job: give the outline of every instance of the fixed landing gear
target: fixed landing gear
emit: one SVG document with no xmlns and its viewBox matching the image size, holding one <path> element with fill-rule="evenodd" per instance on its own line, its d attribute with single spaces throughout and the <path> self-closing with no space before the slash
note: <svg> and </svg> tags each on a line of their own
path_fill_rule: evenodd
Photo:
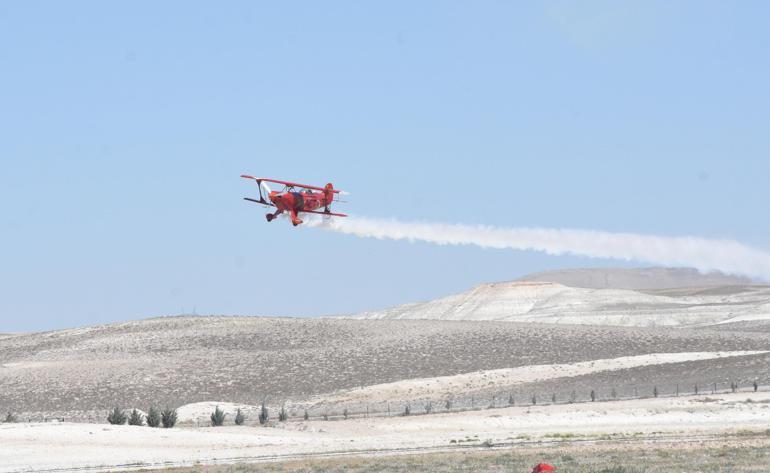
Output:
<svg viewBox="0 0 770 473">
<path fill-rule="evenodd" d="M 270 222 L 275 219 L 279 215 L 283 212 L 282 210 L 278 210 L 277 212 L 271 213 L 266 214 L 266 218 L 267 222 Z"/>
</svg>

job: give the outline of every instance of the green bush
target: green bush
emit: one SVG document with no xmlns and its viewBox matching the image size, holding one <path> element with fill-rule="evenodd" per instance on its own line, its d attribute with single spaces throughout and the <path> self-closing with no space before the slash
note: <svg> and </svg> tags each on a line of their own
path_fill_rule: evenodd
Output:
<svg viewBox="0 0 770 473">
<path fill-rule="evenodd" d="M 212 426 L 222 426 L 226 417 L 226 413 L 217 406 L 213 412 L 210 417 Z"/>
<path fill-rule="evenodd" d="M 112 411 L 108 415 L 107 419 L 110 424 L 117 425 L 121 425 L 126 423 L 127 417 L 125 413 L 120 409 L 118 407 L 114 407 Z"/>
<path fill-rule="evenodd" d="M 173 428 L 177 421 L 177 410 L 173 409 L 165 408 L 161 413 L 161 422 L 164 428 Z"/>
<path fill-rule="evenodd" d="M 261 425 L 266 425 L 269 420 L 269 413 L 265 403 L 265 401 L 263 401 L 261 407 L 259 417 L 259 421 Z"/>
<path fill-rule="evenodd" d="M 282 405 L 281 409 L 279 412 L 279 420 L 280 422 L 284 422 L 288 420 L 288 413 L 285 408 L 285 405 Z"/>
<path fill-rule="evenodd" d="M 143 416 L 138 410 L 134 408 L 131 413 L 128 419 L 128 424 L 134 426 L 139 426 L 143 425 Z"/>
<path fill-rule="evenodd" d="M 152 427 L 158 427 L 161 422 L 161 418 L 160 413 L 156 407 L 150 407 L 147 414 L 146 419 L 147 426 Z"/>
<path fill-rule="evenodd" d="M 243 425 L 244 421 L 246 420 L 246 416 L 245 415 L 240 408 L 238 408 L 234 420 L 236 425 Z"/>
</svg>

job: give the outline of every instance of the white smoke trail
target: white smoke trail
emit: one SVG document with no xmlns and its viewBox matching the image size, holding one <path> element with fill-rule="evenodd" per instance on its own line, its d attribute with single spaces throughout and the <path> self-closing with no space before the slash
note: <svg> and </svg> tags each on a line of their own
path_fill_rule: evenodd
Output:
<svg viewBox="0 0 770 473">
<path fill-rule="evenodd" d="M 526 228 L 503 228 L 491 226 L 412 222 L 403 222 L 391 219 L 376 219 L 360 217 L 350 217 L 346 219 L 305 219 L 309 226 L 351 235 L 370 238 L 429 242 L 441 245 L 474 245 L 484 248 L 509 249 L 538 251 L 553 255 L 567 254 L 597 258 L 608 258 L 642 262 L 668 266 L 682 266 L 693 267 L 703 272 L 716 271 L 770 280 L 770 252 L 750 247 L 732 240 L 703 238 L 686 236 L 673 237 L 568 229 Z"/>
</svg>

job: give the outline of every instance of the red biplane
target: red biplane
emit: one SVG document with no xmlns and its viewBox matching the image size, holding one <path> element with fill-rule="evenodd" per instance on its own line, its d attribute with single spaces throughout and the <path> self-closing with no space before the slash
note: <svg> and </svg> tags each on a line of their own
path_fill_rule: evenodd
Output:
<svg viewBox="0 0 770 473">
<path fill-rule="evenodd" d="M 332 184 L 328 183 L 325 187 L 319 187 L 277 180 L 255 177 L 242 174 L 242 178 L 255 180 L 259 190 L 259 200 L 245 196 L 245 200 L 276 208 L 275 212 L 266 214 L 266 221 L 270 222 L 284 212 L 289 212 L 293 226 L 301 225 L 302 221 L 297 215 L 302 212 L 331 216 L 345 217 L 348 215 L 337 213 L 332 213 L 330 207 L 333 202 L 339 201 L 337 196 L 344 192 L 334 189 Z M 282 184 L 284 188 L 280 191 L 272 191 L 266 183 Z"/>
</svg>

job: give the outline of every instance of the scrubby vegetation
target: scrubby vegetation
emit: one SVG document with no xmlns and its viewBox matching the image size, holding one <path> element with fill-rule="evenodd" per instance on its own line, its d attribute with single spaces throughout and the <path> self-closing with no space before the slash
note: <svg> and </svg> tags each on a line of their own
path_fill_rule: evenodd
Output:
<svg viewBox="0 0 770 473">
<path fill-rule="evenodd" d="M 158 427 L 161 422 L 161 418 L 160 413 L 156 407 L 150 407 L 147 413 L 146 420 L 147 426 L 152 427 Z"/>
<path fill-rule="evenodd" d="M 125 412 L 120 409 L 117 405 L 108 415 L 107 419 L 110 424 L 115 425 L 122 425 L 126 423 L 127 419 Z"/>
<path fill-rule="evenodd" d="M 260 410 L 259 419 L 260 424 L 263 425 L 267 424 L 269 420 L 269 414 L 268 410 L 266 406 L 266 402 L 267 401 L 263 400 Z"/>
<path fill-rule="evenodd" d="M 246 419 L 245 415 L 239 407 L 236 412 L 235 418 L 234 421 L 236 425 L 243 425 Z"/>
<path fill-rule="evenodd" d="M 134 426 L 142 426 L 144 422 L 143 416 L 138 410 L 134 408 L 131 413 L 128 419 L 128 424 Z"/>
<path fill-rule="evenodd" d="M 164 428 L 170 428 L 174 427 L 177 421 L 177 410 L 175 409 L 165 408 L 161 413 L 161 422 Z"/>
<path fill-rule="evenodd" d="M 226 417 L 226 413 L 221 409 L 217 405 L 215 410 L 210 417 L 212 426 L 222 426 L 224 423 Z"/>
<path fill-rule="evenodd" d="M 17 417 L 12 412 L 8 412 L 4 420 L 5 423 L 16 423 L 17 421 Z"/>
</svg>

